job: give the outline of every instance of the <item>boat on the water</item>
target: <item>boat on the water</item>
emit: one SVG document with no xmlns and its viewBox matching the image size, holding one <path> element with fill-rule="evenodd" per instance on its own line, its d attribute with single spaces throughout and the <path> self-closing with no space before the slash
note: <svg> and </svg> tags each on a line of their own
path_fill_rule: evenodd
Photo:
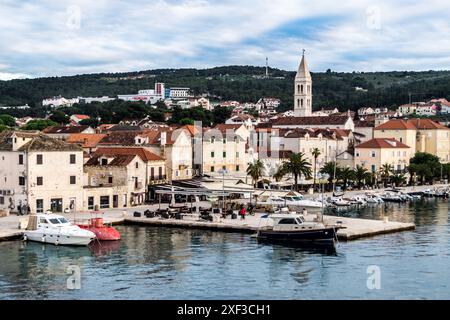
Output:
<svg viewBox="0 0 450 320">
<path fill-rule="evenodd" d="M 95 239 L 96 235 L 92 232 L 88 230 L 85 230 L 69 222 L 64 216 L 53 214 L 38 214 L 36 215 L 31 215 L 29 218 L 27 227 L 24 233 L 24 240 L 33 241 L 58 245 L 87 245 Z"/>
<path fill-rule="evenodd" d="M 257 239 L 260 241 L 277 242 L 284 242 L 309 245 L 314 244 L 321 245 L 334 245 L 337 238 L 336 231 L 339 227 L 335 226 L 326 226 L 320 222 L 306 222 L 303 215 L 292 213 L 282 213 L 280 214 L 272 214 L 267 217 L 273 220 L 273 226 L 266 226 L 259 229 L 257 235 Z"/>
<path fill-rule="evenodd" d="M 91 218 L 82 221 L 77 223 L 79 227 L 85 230 L 88 230 L 94 233 L 99 241 L 116 241 L 121 239 L 121 235 L 119 231 L 109 224 L 105 224 L 103 218 L 101 217 L 102 213 L 100 212 L 93 212 Z"/>
</svg>

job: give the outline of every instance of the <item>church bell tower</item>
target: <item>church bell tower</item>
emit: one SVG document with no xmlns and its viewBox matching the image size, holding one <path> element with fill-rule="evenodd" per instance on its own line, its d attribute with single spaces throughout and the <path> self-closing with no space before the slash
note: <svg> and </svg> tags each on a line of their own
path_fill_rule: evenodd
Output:
<svg viewBox="0 0 450 320">
<path fill-rule="evenodd" d="M 309 72 L 305 56 L 305 50 L 303 50 L 302 59 L 295 78 L 294 99 L 294 115 L 297 117 L 307 117 L 312 115 L 312 80 L 310 72 Z"/>
</svg>

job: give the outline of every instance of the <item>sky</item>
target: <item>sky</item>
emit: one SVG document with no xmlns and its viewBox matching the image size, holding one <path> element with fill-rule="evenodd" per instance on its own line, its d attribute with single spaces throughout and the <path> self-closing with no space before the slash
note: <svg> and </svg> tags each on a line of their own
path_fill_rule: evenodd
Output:
<svg viewBox="0 0 450 320">
<path fill-rule="evenodd" d="M 296 71 L 303 49 L 305 49 L 311 71 L 321 72 L 329 69 L 336 71 L 450 70 L 450 1 L 438 0 L 347 0 L 343 1 L 315 0 L 81 0 L 0 0 L 0 80 L 19 78 L 68 75 L 105 72 L 122 72 L 166 68 L 205 68 L 228 65 L 246 65 L 263 66 L 268 56 L 270 67 Z"/>
</svg>

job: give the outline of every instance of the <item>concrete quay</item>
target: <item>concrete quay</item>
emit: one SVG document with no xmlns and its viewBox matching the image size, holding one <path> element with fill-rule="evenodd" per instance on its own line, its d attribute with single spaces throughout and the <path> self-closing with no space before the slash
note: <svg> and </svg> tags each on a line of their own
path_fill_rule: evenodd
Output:
<svg viewBox="0 0 450 320">
<path fill-rule="evenodd" d="M 220 219 L 214 222 L 200 221 L 193 216 L 182 220 L 139 217 L 141 218 L 133 217 L 133 212 L 138 211 L 142 213 L 146 210 L 156 210 L 160 205 L 148 205 L 129 208 L 125 210 L 121 209 L 109 209 L 104 212 L 104 221 L 114 225 L 123 224 L 142 225 L 157 227 L 165 227 L 203 229 L 227 232 L 234 232 L 251 234 L 256 232 L 260 226 L 264 225 L 266 219 L 260 219 L 261 214 L 257 212 L 254 216 L 248 215 L 245 220 L 235 219 Z M 323 222 L 328 225 L 342 225 L 345 229 L 340 229 L 337 233 L 339 240 L 343 241 L 347 241 L 384 234 L 400 232 L 415 229 L 414 223 L 403 223 L 399 222 L 352 218 L 330 216 L 326 215 Z M 19 224 L 21 220 L 26 221 L 29 217 L 12 215 L 0 218 L 0 241 L 20 239 L 24 231 L 19 229 Z M 422 191 L 428 188 L 439 187 L 438 186 L 425 186 L 403 189 L 407 192 L 414 191 Z M 77 220 L 83 215 L 78 213 L 63 214 L 72 221 L 75 216 Z M 346 195 L 359 194 L 364 193 L 364 191 L 356 191 L 346 192 Z M 211 204 L 207 202 L 202 202 L 195 205 L 205 207 Z M 306 219 L 313 219 L 317 215 L 309 213 Z M 162 204 L 160 208 L 166 208 L 168 204 Z M 89 217 L 88 213 L 83 216 Z M 312 197 L 307 194 L 307 198 Z M 376 192 L 384 191 L 381 189 Z"/>
</svg>

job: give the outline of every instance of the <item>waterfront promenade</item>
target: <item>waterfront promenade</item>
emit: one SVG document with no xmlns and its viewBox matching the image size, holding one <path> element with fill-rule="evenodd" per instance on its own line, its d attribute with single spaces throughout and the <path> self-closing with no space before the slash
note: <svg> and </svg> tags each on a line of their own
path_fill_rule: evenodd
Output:
<svg viewBox="0 0 450 320">
<path fill-rule="evenodd" d="M 105 221 L 115 224 L 128 224 L 157 227 L 180 228 L 200 229 L 242 233 L 255 233 L 259 228 L 267 224 L 269 219 L 265 218 L 260 219 L 263 214 L 257 212 L 254 216 L 248 215 L 245 220 L 237 219 L 222 219 L 213 222 L 205 221 L 198 221 L 198 219 L 186 219 L 182 220 L 139 217 L 133 217 L 133 212 L 136 211 L 142 212 L 147 209 L 155 209 L 155 206 L 144 206 L 130 209 L 126 211 L 120 210 L 110 210 L 105 212 L 104 217 Z M 344 227 L 337 232 L 338 238 L 345 241 L 381 234 L 391 233 L 409 230 L 413 230 L 416 226 L 412 223 L 403 223 L 397 222 L 339 217 L 324 215 L 324 223 L 327 225 L 338 225 Z M 0 219 L 0 240 L 8 240 L 19 239 L 23 232 L 18 228 L 20 219 L 27 220 L 27 217 L 17 217 L 16 215 Z M 306 220 L 313 220 L 318 216 L 313 213 L 306 215 Z M 67 214 L 67 218 L 72 219 L 74 214 Z M 78 220 L 79 215 L 75 214 Z"/>
<path fill-rule="evenodd" d="M 167 208 L 169 204 L 139 206 L 123 209 L 109 209 L 104 211 L 104 218 L 105 222 L 116 224 L 130 224 L 163 227 L 174 227 L 183 228 L 204 229 L 220 231 L 246 233 L 255 233 L 258 228 L 267 224 L 267 219 L 261 219 L 261 213 L 256 213 L 254 216 L 248 215 L 245 220 L 237 219 L 220 219 L 214 222 L 200 221 L 193 215 L 182 220 L 154 218 L 138 217 L 132 215 L 136 211 L 143 213 L 146 209 L 155 210 L 159 208 Z M 324 215 L 324 223 L 327 225 L 339 225 L 345 228 L 339 230 L 337 234 L 339 239 L 345 241 L 382 234 L 411 230 L 415 228 L 414 223 L 403 223 L 399 222 L 340 217 Z M 19 224 L 21 220 L 25 223 L 28 219 L 27 216 L 21 216 L 11 215 L 11 216 L 0 218 L 0 241 L 20 238 L 23 231 L 19 229 Z M 427 189 L 443 187 L 443 185 L 436 185 L 432 186 L 420 186 L 401 188 L 405 192 L 422 191 Z M 63 215 L 72 220 L 74 218 L 78 219 L 82 216 L 89 218 L 89 214 L 70 213 Z M 352 191 L 346 191 L 345 196 L 351 196 L 368 192 L 364 190 L 356 190 Z M 207 207 L 211 205 L 210 202 L 197 202 L 195 206 Z M 305 219 L 310 220 L 317 218 L 315 213 L 310 213 Z M 307 194 L 304 198 L 316 198 L 318 194 L 311 195 Z M 385 189 L 378 189 L 373 192 L 383 192 Z M 331 196 L 331 193 L 325 193 L 326 196 Z"/>
</svg>

